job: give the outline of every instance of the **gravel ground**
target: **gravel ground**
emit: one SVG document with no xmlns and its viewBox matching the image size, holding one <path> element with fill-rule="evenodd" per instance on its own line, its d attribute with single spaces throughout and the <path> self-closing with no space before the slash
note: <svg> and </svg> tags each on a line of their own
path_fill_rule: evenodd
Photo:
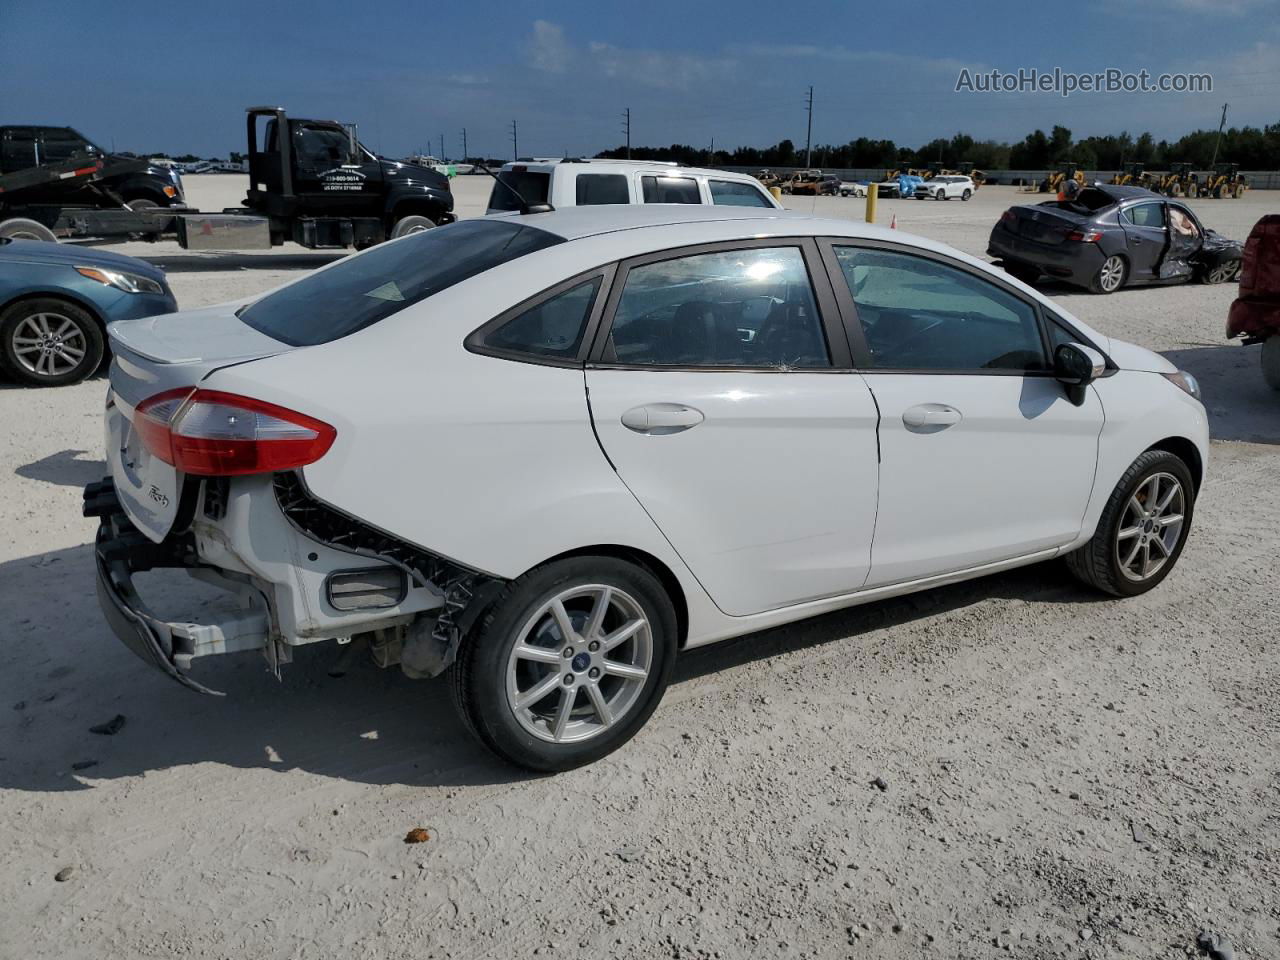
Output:
<svg viewBox="0 0 1280 960">
<path fill-rule="evenodd" d="M 200 699 L 150 671 L 113 640 L 96 608 L 89 548 L 94 524 L 79 517 L 80 485 L 101 476 L 101 378 L 57 391 L 1 389 L 0 642 L 9 669 L 0 674 L 0 865 L 0 956 L 45 957 L 441 957 L 1184 957 L 1203 926 L 1225 934 L 1239 957 L 1280 957 L 1280 664 L 1276 655 L 1280 537 L 1280 486 L 1280 402 L 1261 385 L 1257 352 L 1222 340 L 1232 287 L 1193 286 L 1094 296 L 1054 288 L 1065 307 L 1102 331 L 1160 350 L 1204 380 L 1215 440 L 1209 478 L 1182 562 L 1163 586 L 1140 599 L 1099 600 L 1051 564 L 846 611 L 685 655 L 662 707 L 628 748 L 590 768 L 550 778 L 529 777 L 492 761 L 465 737 L 439 682 L 414 682 L 360 663 L 334 678 L 331 651 L 306 648 L 278 685 L 251 654 L 200 665 L 201 678 L 233 695 Z M 184 308 L 257 292 L 331 257 L 292 249 L 249 255 L 185 254 L 169 243 L 115 247 L 165 264 Z M 1017 196 L 1011 188 L 985 188 L 970 202 L 882 201 L 882 218 L 981 256 L 994 217 Z M 1257 191 L 1241 201 L 1194 201 L 1208 224 L 1240 239 L 1280 195 Z M 209 209 L 238 202 L 242 178 L 188 177 L 191 201 Z M 461 214 L 482 212 L 486 180 L 455 180 Z M 860 217 L 862 202 L 823 198 L 795 206 Z M 114 736 L 89 731 L 119 713 L 128 719 Z M 422 826 L 431 839 L 406 846 L 405 831 Z"/>
</svg>

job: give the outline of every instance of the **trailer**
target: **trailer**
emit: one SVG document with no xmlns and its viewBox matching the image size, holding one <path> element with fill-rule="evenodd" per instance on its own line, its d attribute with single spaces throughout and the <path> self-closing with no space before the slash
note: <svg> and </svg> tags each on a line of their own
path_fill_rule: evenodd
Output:
<svg viewBox="0 0 1280 960">
<path fill-rule="evenodd" d="M 456 220 L 448 178 L 436 171 L 378 157 L 359 142 L 355 125 L 323 120 L 290 119 L 281 107 L 250 107 L 247 112 L 248 167 L 250 182 L 244 206 L 212 213 L 181 205 L 135 209 L 103 185 L 104 180 L 129 173 L 129 163 L 144 167 L 147 161 L 112 158 L 79 158 L 59 163 L 47 163 L 0 175 L 0 238 L 51 240 L 86 237 L 153 240 L 173 236 L 186 249 L 225 250 L 267 249 L 290 241 L 311 249 L 361 248 Z"/>
</svg>

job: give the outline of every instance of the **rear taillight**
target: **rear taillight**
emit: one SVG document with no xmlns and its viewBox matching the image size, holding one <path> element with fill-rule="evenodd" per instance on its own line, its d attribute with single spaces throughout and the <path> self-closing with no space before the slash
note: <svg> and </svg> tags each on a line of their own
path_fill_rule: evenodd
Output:
<svg viewBox="0 0 1280 960">
<path fill-rule="evenodd" d="M 333 427 L 312 417 L 263 401 L 224 392 L 184 388 L 159 394 L 141 403 L 136 410 L 134 426 L 149 452 L 184 473 L 209 476 L 245 475 L 293 469 L 315 462 L 327 452 L 337 435 Z"/>
<path fill-rule="evenodd" d="M 1002 222 L 1009 223 L 1016 221 L 1017 217 L 1012 210 L 1006 210 L 1001 215 L 1000 219 Z"/>
<path fill-rule="evenodd" d="M 1067 239 L 1075 242 L 1094 243 L 1101 239 L 1102 234 L 1097 231 L 1074 231 L 1067 234 Z"/>
</svg>

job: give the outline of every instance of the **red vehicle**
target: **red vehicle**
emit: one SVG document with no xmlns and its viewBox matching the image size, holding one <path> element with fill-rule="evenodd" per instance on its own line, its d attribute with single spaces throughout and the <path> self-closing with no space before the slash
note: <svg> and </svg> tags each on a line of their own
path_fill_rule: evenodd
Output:
<svg viewBox="0 0 1280 960">
<path fill-rule="evenodd" d="M 1264 378 L 1270 387 L 1280 392 L 1280 215 L 1273 214 L 1262 217 L 1251 231 L 1245 246 L 1240 281 L 1240 294 L 1231 306 L 1227 324 L 1227 337 L 1242 338 L 1245 344 L 1263 343 L 1262 364 Z"/>
</svg>

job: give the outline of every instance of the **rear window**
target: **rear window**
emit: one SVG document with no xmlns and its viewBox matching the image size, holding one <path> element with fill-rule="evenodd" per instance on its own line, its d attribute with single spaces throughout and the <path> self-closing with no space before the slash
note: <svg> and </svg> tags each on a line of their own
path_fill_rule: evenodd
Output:
<svg viewBox="0 0 1280 960">
<path fill-rule="evenodd" d="M 630 200 L 627 177 L 621 174 L 579 174 L 576 180 L 576 205 L 629 204 Z"/>
<path fill-rule="evenodd" d="M 237 315 L 249 326 L 277 340 L 297 347 L 332 342 L 369 326 L 409 306 L 493 267 L 565 241 L 551 233 L 504 219 L 477 219 L 426 231 L 378 247 L 309 276 L 241 309 Z"/>
<path fill-rule="evenodd" d="M 651 203 L 700 204 L 701 200 L 696 180 L 682 177 L 642 176 L 643 202 Z"/>
<path fill-rule="evenodd" d="M 543 172 L 532 172 L 525 170 L 504 170 L 495 175 L 502 182 L 513 188 L 525 202 L 531 204 L 544 203 L 548 200 L 550 174 Z M 495 182 L 490 195 L 488 209 L 500 211 L 514 211 L 521 209 L 521 204 L 511 190 Z"/>
</svg>

